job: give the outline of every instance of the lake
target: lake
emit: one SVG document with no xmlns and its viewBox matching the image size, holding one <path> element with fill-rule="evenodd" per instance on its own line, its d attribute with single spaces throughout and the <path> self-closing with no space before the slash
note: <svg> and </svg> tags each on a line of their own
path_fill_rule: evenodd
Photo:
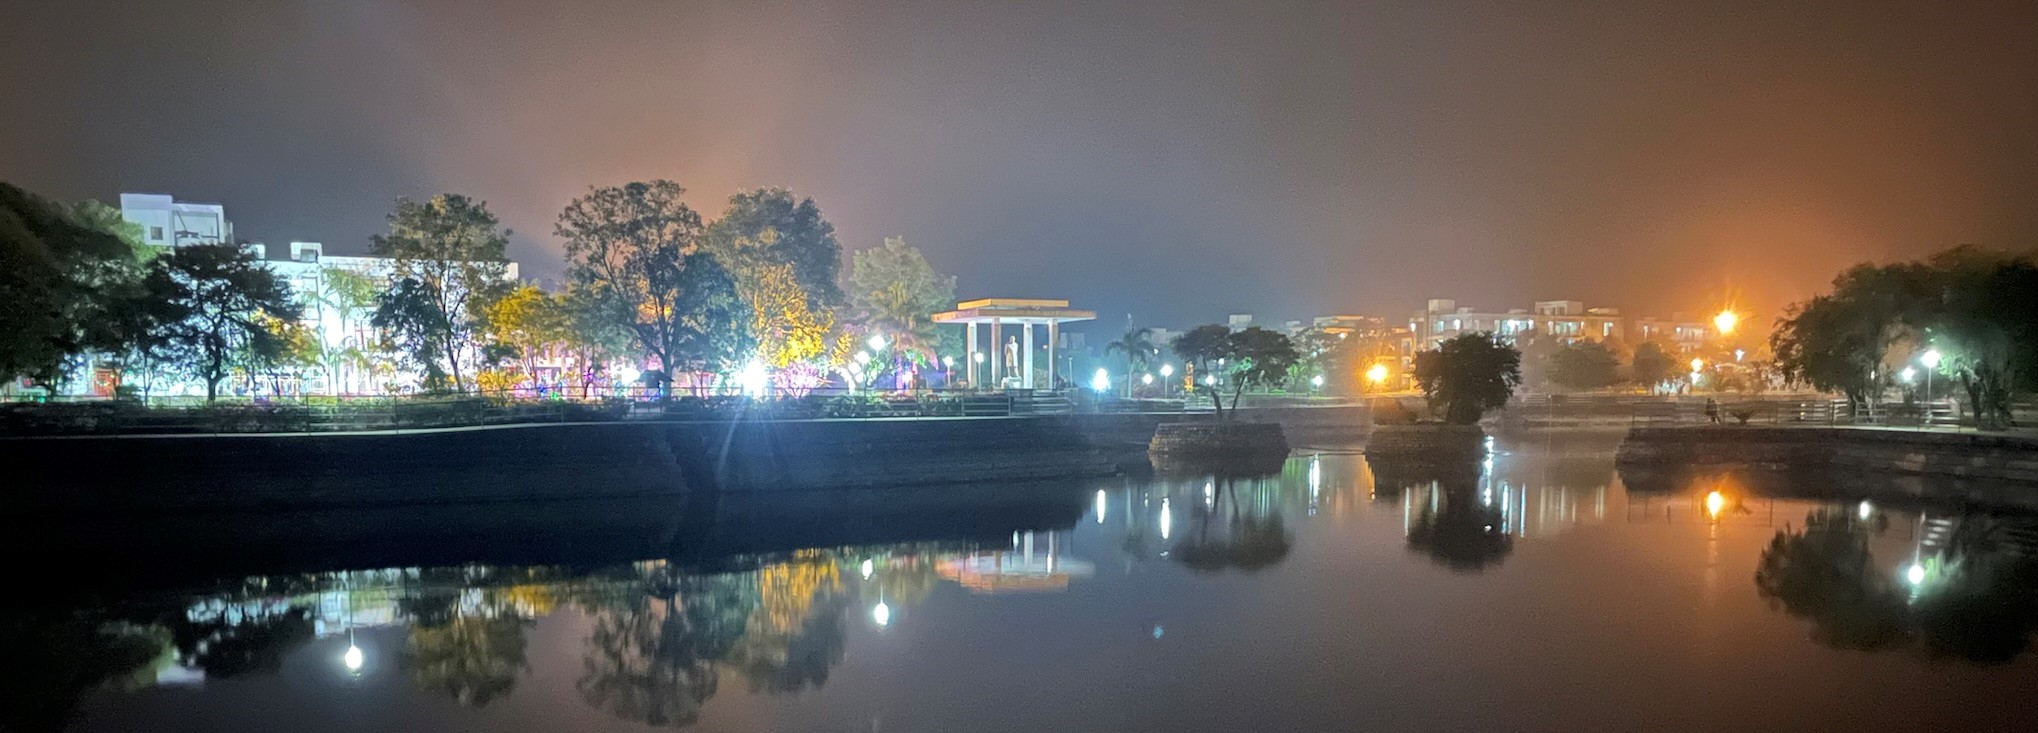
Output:
<svg viewBox="0 0 2038 733">
<path fill-rule="evenodd" d="M 1630 490 L 1605 443 L 1501 442 L 1491 459 L 1469 466 L 1372 466 L 1353 448 L 1298 449 L 1275 475 L 1244 477 L 1175 472 L 1083 483 L 794 497 L 746 503 L 445 507 L 387 514 L 140 518 L 55 530 L 12 555 L 23 571 L 5 632 L 17 670 L 5 713 L 10 730 L 563 730 L 830 731 L 1859 730 L 2038 729 L 2038 663 L 2026 648 L 2037 617 L 2032 568 L 2038 522 L 2023 514 L 1926 499 L 1864 501 L 1843 477 L 1797 492 L 1792 478 L 1656 477 Z"/>
</svg>

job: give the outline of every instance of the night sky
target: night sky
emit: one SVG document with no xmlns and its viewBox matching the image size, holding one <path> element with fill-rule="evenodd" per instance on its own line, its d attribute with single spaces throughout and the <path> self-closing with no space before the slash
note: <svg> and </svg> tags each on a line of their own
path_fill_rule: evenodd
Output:
<svg viewBox="0 0 2038 733">
<path fill-rule="evenodd" d="M 58 198 L 112 198 L 126 190 L 223 203 L 245 239 L 319 241 L 338 254 L 363 251 L 395 197 L 455 190 L 485 199 L 517 233 L 513 253 L 535 277 L 561 273 L 551 222 L 566 201 L 590 185 L 672 177 L 710 217 L 738 187 L 781 185 L 817 199 L 851 250 L 900 234 L 960 280 L 960 296 L 1066 297 L 1100 312 L 1100 323 L 1184 326 L 1246 311 L 1271 321 L 1352 310 L 1401 316 L 1433 296 L 1491 308 L 1566 297 L 1641 313 L 1709 310 L 1730 296 L 1761 312 L 1809 294 L 1853 260 L 1919 255 L 1963 241 L 2024 249 L 2038 244 L 2038 3 L 1591 3 L 969 2 L 515 2 L 15 0 L 0 31 L 0 178 Z"/>
</svg>

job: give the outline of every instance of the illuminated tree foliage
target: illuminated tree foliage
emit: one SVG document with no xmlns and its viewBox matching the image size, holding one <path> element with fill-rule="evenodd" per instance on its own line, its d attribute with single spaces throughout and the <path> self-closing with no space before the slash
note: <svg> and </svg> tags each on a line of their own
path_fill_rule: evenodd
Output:
<svg viewBox="0 0 2038 733">
<path fill-rule="evenodd" d="M 1126 397 L 1130 397 L 1135 375 L 1145 371 L 1149 363 L 1157 354 L 1158 348 L 1152 341 L 1151 337 L 1153 332 L 1151 328 L 1129 327 L 1121 337 L 1106 344 L 1105 350 L 1107 354 L 1122 354 L 1126 360 L 1127 369 L 1124 380 Z"/>
<path fill-rule="evenodd" d="M 933 364 L 945 343 L 941 330 L 931 320 L 932 314 L 946 310 L 954 304 L 955 278 L 935 272 L 918 249 L 905 244 L 901 237 L 887 237 L 882 246 L 853 253 L 849 281 L 849 297 L 859 320 L 868 329 L 884 335 L 894 350 L 923 364 Z"/>
<path fill-rule="evenodd" d="M 510 360 L 517 365 L 527 380 L 535 370 L 535 360 L 548 350 L 561 349 L 571 340 L 573 323 L 563 300 L 529 284 L 517 287 L 489 305 L 483 313 L 483 331 L 488 341 L 488 352 L 501 358 L 490 361 Z"/>
<path fill-rule="evenodd" d="M 512 691 L 520 675 L 528 669 L 526 654 L 526 632 L 533 622 L 515 615 L 482 616 L 460 615 L 441 625 L 429 626 L 415 623 L 411 626 L 403 661 L 416 688 L 446 694 L 465 706 L 478 708 Z"/>
<path fill-rule="evenodd" d="M 469 359 L 478 323 L 486 305 L 506 288 L 508 234 L 483 202 L 449 192 L 421 202 L 399 198 L 389 217 L 390 232 L 371 238 L 370 253 L 391 259 L 390 284 L 405 290 L 398 298 L 383 297 L 376 315 L 377 327 L 406 331 L 411 357 L 432 373 L 449 375 L 452 389 L 466 389 L 462 363 Z"/>
<path fill-rule="evenodd" d="M 587 307 L 579 312 L 630 331 L 638 347 L 666 373 L 731 365 L 745 349 L 747 313 L 739 300 L 732 274 L 700 247 L 701 217 L 679 200 L 684 189 L 668 179 L 597 188 L 569 203 L 558 219 L 554 232 L 566 241 L 569 276 L 586 291 Z"/>
<path fill-rule="evenodd" d="M 811 198 L 800 198 L 783 188 L 762 188 L 733 194 L 726 211 L 705 232 L 705 247 L 731 272 L 746 300 L 769 268 L 779 265 L 791 266 L 793 280 L 808 297 L 810 311 L 833 311 L 843 306 L 845 297 L 837 281 L 840 276 L 842 249 L 834 236 L 834 229 Z"/>
<path fill-rule="evenodd" d="M 1477 423 L 1486 411 L 1503 407 L 1521 382 L 1521 354 L 1489 333 L 1467 333 L 1444 341 L 1439 348 L 1417 354 L 1413 373 L 1432 410 L 1441 413 L 1447 423 L 1466 425 Z"/>
<path fill-rule="evenodd" d="M 751 331 L 756 337 L 758 354 L 767 367 L 780 369 L 819 358 L 825 353 L 829 336 L 836 326 L 832 312 L 813 309 L 811 300 L 794 277 L 794 270 L 790 265 L 778 264 L 759 268 L 748 300 L 751 308 Z"/>
</svg>

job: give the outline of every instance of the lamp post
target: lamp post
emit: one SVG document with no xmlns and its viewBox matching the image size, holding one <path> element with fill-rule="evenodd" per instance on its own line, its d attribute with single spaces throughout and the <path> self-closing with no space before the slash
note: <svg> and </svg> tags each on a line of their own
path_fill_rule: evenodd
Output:
<svg viewBox="0 0 2038 733">
<path fill-rule="evenodd" d="M 1160 370 L 1163 381 L 1163 398 L 1169 395 L 1169 387 L 1168 383 L 1175 372 L 1173 365 L 1164 363 Z"/>
<path fill-rule="evenodd" d="M 1942 359 L 1941 353 L 1934 349 L 1929 349 L 1920 356 L 1920 361 L 1926 368 L 1926 413 L 1924 422 L 1929 422 L 1932 396 L 1932 377 Z"/>
</svg>

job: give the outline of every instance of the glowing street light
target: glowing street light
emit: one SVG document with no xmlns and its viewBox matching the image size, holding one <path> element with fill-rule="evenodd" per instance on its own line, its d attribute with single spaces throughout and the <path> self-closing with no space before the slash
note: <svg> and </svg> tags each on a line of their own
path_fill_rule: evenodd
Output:
<svg viewBox="0 0 2038 733">
<path fill-rule="evenodd" d="M 1389 370 L 1385 363 L 1376 363 L 1367 369 L 1366 374 L 1367 380 L 1377 386 L 1385 382 L 1389 375 Z"/>
<path fill-rule="evenodd" d="M 872 618 L 876 625 L 880 627 L 887 627 L 891 619 L 891 610 L 887 603 L 881 601 L 872 608 Z"/>
<path fill-rule="evenodd" d="M 1175 370 L 1172 364 L 1163 364 L 1160 370 L 1160 373 L 1163 378 L 1168 378 L 1173 376 Z"/>
<path fill-rule="evenodd" d="M 1102 368 L 1098 368 L 1095 372 L 1091 381 L 1091 386 L 1095 391 L 1104 392 L 1110 390 L 1110 380 L 1107 371 Z"/>
<path fill-rule="evenodd" d="M 972 352 L 972 358 L 975 363 L 982 364 L 985 360 L 985 356 L 983 352 L 977 351 L 979 352 Z"/>
<path fill-rule="evenodd" d="M 753 360 L 746 364 L 739 376 L 739 385 L 744 394 L 751 397 L 759 397 L 764 395 L 769 383 L 769 377 L 765 367 L 761 361 Z"/>
<path fill-rule="evenodd" d="M 1935 349 L 1929 349 L 1921 355 L 1919 360 L 1926 368 L 1926 385 L 1925 396 L 1928 402 L 1932 397 L 1931 385 L 1932 377 L 1942 360 L 1942 355 Z"/>
<path fill-rule="evenodd" d="M 854 358 L 857 363 L 861 365 L 868 365 L 873 358 L 871 352 L 863 351 L 857 353 Z"/>
<path fill-rule="evenodd" d="M 1910 384 L 1915 381 L 1916 371 L 1913 367 L 1906 366 L 1899 373 L 1900 380 L 1905 384 Z"/>
<path fill-rule="evenodd" d="M 1734 332 L 1738 325 L 1739 316 L 1730 310 L 1723 310 L 1713 318 L 1713 323 L 1721 335 L 1729 335 Z"/>
<path fill-rule="evenodd" d="M 1705 505 L 1707 513 L 1713 518 L 1717 519 L 1723 511 L 1725 502 L 1724 496 L 1718 491 L 1712 491 L 1705 497 Z"/>
<path fill-rule="evenodd" d="M 872 334 L 866 343 L 870 350 L 874 352 L 882 351 L 886 347 L 886 342 L 882 334 Z"/>
<path fill-rule="evenodd" d="M 952 370 L 955 361 L 952 356 L 942 356 L 942 362 L 945 369 Z"/>
<path fill-rule="evenodd" d="M 1873 509 L 1871 502 L 1867 500 L 1862 500 L 1858 506 L 1858 517 L 1864 521 L 1870 519 L 1872 515 Z"/>
<path fill-rule="evenodd" d="M 1324 383 L 1324 378 L 1320 373 L 1311 377 L 1310 382 L 1312 387 L 1320 389 Z"/>
<path fill-rule="evenodd" d="M 342 660 L 344 665 L 349 672 L 359 673 L 363 667 L 365 661 L 363 651 L 357 646 L 351 643 L 343 655 Z"/>
<path fill-rule="evenodd" d="M 1906 571 L 1906 579 L 1908 583 L 1914 587 L 1922 585 L 1926 578 L 1926 571 L 1922 564 L 1914 563 L 1910 565 Z"/>
<path fill-rule="evenodd" d="M 873 575 L 875 567 L 873 560 L 867 558 L 861 561 L 859 570 L 862 578 L 867 580 Z"/>
<path fill-rule="evenodd" d="M 1696 374 L 1702 371 L 1705 363 L 1703 359 L 1694 357 L 1689 363 L 1689 366 L 1692 373 Z"/>
<path fill-rule="evenodd" d="M 1203 382 L 1206 386 L 1214 386 L 1216 382 L 1214 375 L 1206 375 Z"/>
<path fill-rule="evenodd" d="M 1141 375 L 1141 381 L 1142 385 L 1151 385 L 1154 380 L 1154 376 L 1150 373 Z"/>
</svg>

